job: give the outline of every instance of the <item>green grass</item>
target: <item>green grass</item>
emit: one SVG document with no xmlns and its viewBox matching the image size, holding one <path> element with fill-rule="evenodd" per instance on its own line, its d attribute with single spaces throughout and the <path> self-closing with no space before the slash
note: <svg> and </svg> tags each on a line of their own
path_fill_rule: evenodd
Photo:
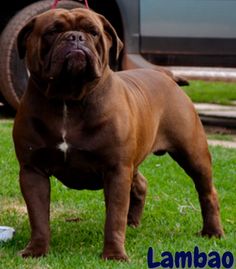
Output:
<svg viewBox="0 0 236 269">
<path fill-rule="evenodd" d="M 208 134 L 207 137 L 208 139 L 213 140 L 225 141 L 232 142 L 236 142 L 236 135 L 219 134 L 218 134 L 217 133 L 215 134 Z"/>
<path fill-rule="evenodd" d="M 199 205 L 194 187 L 191 181 L 175 163 L 167 156 L 159 157 L 149 157 L 142 166 L 141 170 L 148 179 L 149 184 L 147 200 L 141 226 L 137 229 L 127 228 L 126 249 L 132 262 L 128 263 L 119 263 L 111 261 L 105 262 L 99 258 L 103 246 L 104 204 L 102 191 L 77 191 L 68 189 L 52 178 L 51 224 L 52 240 L 49 254 L 46 258 L 24 260 L 16 254 L 26 245 L 30 233 L 28 221 L 23 199 L 19 189 L 18 180 L 18 166 L 15 156 L 11 137 L 12 121 L 0 121 L 0 176 L 1 180 L 0 195 L 0 225 L 13 226 L 16 230 L 15 238 L 7 243 L 0 243 L 0 269 L 58 269 L 99 268 L 103 269 L 110 268 L 125 268 L 142 269 L 147 268 L 147 250 L 151 245 L 154 249 L 157 260 L 162 251 L 191 251 L 196 246 L 207 253 L 213 250 L 223 253 L 228 250 L 236 256 L 236 249 L 235 245 L 236 239 L 236 173 L 235 169 L 236 157 L 236 150 L 224 149 L 220 147 L 211 148 L 214 167 L 214 181 L 219 193 L 223 223 L 226 235 L 222 240 L 202 238 L 195 233 L 201 229 L 201 221 Z M 65 219 L 79 217 L 81 222 L 66 222 Z"/>
<path fill-rule="evenodd" d="M 184 91 L 189 95 L 193 102 L 204 103 L 212 103 L 226 105 L 231 105 L 233 101 L 236 101 L 236 83 L 217 82 L 197 81 L 190 81 L 190 85 L 186 87 L 183 87 Z"/>
</svg>

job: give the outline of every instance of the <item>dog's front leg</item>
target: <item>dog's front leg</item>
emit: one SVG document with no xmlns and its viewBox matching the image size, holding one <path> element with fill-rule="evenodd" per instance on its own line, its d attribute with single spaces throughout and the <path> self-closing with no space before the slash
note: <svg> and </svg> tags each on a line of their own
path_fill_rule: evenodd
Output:
<svg viewBox="0 0 236 269">
<path fill-rule="evenodd" d="M 50 183 L 49 178 L 37 172 L 32 169 L 21 168 L 20 173 L 20 187 L 26 203 L 31 227 L 31 237 L 30 241 L 24 250 L 19 253 L 23 257 L 37 257 L 45 255 L 48 251 L 50 238 L 49 217 L 50 203 Z"/>
<path fill-rule="evenodd" d="M 131 179 L 132 169 L 127 167 L 120 167 L 108 172 L 105 177 L 104 188 L 106 207 L 106 212 L 105 233 L 103 255 L 102 255 L 104 259 L 128 260 L 125 250 L 125 235 L 126 231 L 127 219 L 128 212 L 130 199 Z"/>
</svg>

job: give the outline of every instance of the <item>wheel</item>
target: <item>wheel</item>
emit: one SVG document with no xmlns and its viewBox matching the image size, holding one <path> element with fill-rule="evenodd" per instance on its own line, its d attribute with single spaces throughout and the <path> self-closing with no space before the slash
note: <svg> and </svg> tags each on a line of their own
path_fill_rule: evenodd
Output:
<svg viewBox="0 0 236 269">
<path fill-rule="evenodd" d="M 24 61 L 19 59 L 18 54 L 16 43 L 17 37 L 19 32 L 26 23 L 30 18 L 43 12 L 50 9 L 52 5 L 53 0 L 44 0 L 32 4 L 26 7 L 20 11 L 13 17 L 11 19 L 1 34 L 0 43 L 0 90 L 3 96 L 10 106 L 17 110 L 18 105 L 21 98 L 26 89 L 27 85 L 28 77 L 28 73 Z M 58 7 L 62 8 L 71 9 L 78 7 L 83 7 L 83 5 L 73 1 L 69 0 L 65 0 L 58 3 Z"/>
</svg>

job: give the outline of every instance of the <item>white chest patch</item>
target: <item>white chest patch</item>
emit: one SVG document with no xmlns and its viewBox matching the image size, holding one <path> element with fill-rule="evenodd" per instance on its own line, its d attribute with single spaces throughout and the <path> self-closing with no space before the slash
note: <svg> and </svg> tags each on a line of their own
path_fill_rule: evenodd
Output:
<svg viewBox="0 0 236 269">
<path fill-rule="evenodd" d="M 59 149 L 65 153 L 66 154 L 69 147 L 69 146 L 64 140 L 64 142 L 58 145 L 58 149 Z"/>
<path fill-rule="evenodd" d="M 69 145 L 66 140 L 67 131 L 66 128 L 67 119 L 68 115 L 67 106 L 64 102 L 63 111 L 63 119 L 61 133 L 63 142 L 58 145 L 57 148 L 63 152 L 64 154 L 64 158 L 66 161 L 67 154 L 68 148 L 69 150 Z"/>
</svg>

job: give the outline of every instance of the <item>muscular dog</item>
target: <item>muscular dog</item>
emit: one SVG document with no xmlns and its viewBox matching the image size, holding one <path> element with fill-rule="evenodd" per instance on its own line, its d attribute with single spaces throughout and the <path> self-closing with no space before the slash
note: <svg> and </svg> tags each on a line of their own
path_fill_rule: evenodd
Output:
<svg viewBox="0 0 236 269">
<path fill-rule="evenodd" d="M 139 172 L 138 167 L 149 154 L 161 155 L 167 152 L 186 172 L 193 180 L 199 196 L 203 221 L 202 235 L 221 237 L 223 233 L 220 221 L 219 208 L 216 191 L 212 183 L 211 160 L 204 131 L 198 116 L 190 100 L 172 79 L 162 72 L 143 69 L 117 72 L 110 71 L 109 59 L 116 60 L 123 46 L 114 29 L 104 17 L 92 11 L 80 8 L 69 11 L 61 9 L 51 10 L 32 19 L 21 31 L 18 38 L 19 57 L 25 58 L 30 74 L 28 89 L 23 97 L 15 119 L 13 134 L 16 153 L 20 166 L 20 185 L 27 207 L 32 231 L 30 242 L 21 253 L 23 257 L 44 255 L 48 252 L 50 237 L 49 219 L 50 197 L 50 182 L 49 177 L 53 175 L 70 188 L 95 190 L 104 188 L 106 215 L 104 234 L 104 246 L 102 255 L 104 259 L 126 260 L 125 241 L 126 224 L 138 227 L 144 206 L 146 191 L 146 181 L 143 175 Z"/>
</svg>

